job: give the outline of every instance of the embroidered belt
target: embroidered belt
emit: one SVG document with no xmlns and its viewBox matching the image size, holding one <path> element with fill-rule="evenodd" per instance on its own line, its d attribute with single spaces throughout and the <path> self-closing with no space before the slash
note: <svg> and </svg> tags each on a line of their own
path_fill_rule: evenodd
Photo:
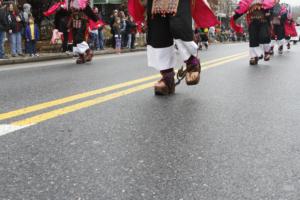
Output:
<svg viewBox="0 0 300 200">
<path fill-rule="evenodd" d="M 164 15 L 170 14 L 175 15 L 177 12 L 179 1 L 180 0 L 153 0 L 152 9 L 152 14 L 160 14 L 166 16 Z"/>
<path fill-rule="evenodd" d="M 251 6 L 247 14 L 248 14 L 248 16 L 251 21 L 255 20 L 263 22 L 266 22 L 267 20 L 266 15 L 265 17 L 265 12 L 263 8 L 262 4 L 255 4 Z"/>
</svg>

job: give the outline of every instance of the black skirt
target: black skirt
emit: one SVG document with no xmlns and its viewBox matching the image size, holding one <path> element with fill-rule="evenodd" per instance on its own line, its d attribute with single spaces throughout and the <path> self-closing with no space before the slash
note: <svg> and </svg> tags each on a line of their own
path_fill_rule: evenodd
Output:
<svg viewBox="0 0 300 200">
<path fill-rule="evenodd" d="M 151 14 L 153 0 L 148 0 L 147 10 L 148 26 L 148 30 L 147 41 L 148 45 L 150 45 L 155 48 L 163 48 L 172 46 L 174 39 L 180 39 L 186 42 L 193 41 L 192 19 L 191 12 L 191 6 L 189 0 L 180 0 L 179 3 L 177 13 L 175 16 L 167 15 L 168 16 L 154 15 Z"/>
<path fill-rule="evenodd" d="M 267 22 L 254 21 L 250 23 L 249 28 L 249 33 L 250 47 L 257 47 L 261 44 L 269 44 L 271 41 L 271 37 L 270 24 L 267 20 Z"/>
<path fill-rule="evenodd" d="M 274 39 L 281 40 L 285 38 L 285 32 L 284 25 L 278 24 L 280 25 L 273 25 L 273 31 L 274 35 L 272 39 Z"/>
</svg>

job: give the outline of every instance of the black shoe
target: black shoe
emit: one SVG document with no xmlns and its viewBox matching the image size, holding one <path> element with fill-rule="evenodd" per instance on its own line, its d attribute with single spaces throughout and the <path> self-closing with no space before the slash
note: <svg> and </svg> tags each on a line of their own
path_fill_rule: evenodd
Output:
<svg viewBox="0 0 300 200">
<path fill-rule="evenodd" d="M 208 48 L 208 44 L 205 44 L 206 51 Z"/>
<path fill-rule="evenodd" d="M 269 52 L 269 53 L 272 57 L 274 54 L 274 47 L 271 47 L 270 51 Z"/>
<path fill-rule="evenodd" d="M 271 57 L 271 54 L 269 52 L 265 52 L 264 61 L 269 61 Z"/>
<path fill-rule="evenodd" d="M 278 49 L 279 54 L 283 54 L 283 46 L 281 45 Z"/>
</svg>

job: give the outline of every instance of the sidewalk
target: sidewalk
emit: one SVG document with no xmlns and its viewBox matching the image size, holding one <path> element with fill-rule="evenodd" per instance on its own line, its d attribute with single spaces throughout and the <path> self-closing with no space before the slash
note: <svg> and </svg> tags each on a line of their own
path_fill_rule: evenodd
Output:
<svg viewBox="0 0 300 200">
<path fill-rule="evenodd" d="M 7 59 L 0 60 L 0 65 L 4 65 L 17 64 L 24 63 L 37 62 L 53 60 L 62 59 L 70 59 L 74 57 L 65 53 L 61 52 L 62 53 L 41 53 L 39 57 L 30 57 L 27 55 L 23 57 L 19 56 L 20 57 L 10 57 Z M 104 50 L 98 51 L 94 51 L 94 54 L 95 56 L 100 55 L 115 54 L 115 50 L 111 48 L 109 48 Z M 128 49 L 123 49 L 122 52 L 123 53 L 135 52 L 147 50 L 146 49 L 145 47 L 137 47 L 137 48 L 132 50 Z"/>
</svg>

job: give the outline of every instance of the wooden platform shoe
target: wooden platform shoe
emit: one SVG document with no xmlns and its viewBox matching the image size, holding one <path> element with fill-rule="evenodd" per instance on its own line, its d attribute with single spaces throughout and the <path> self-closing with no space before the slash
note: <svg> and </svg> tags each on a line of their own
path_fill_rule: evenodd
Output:
<svg viewBox="0 0 300 200">
<path fill-rule="evenodd" d="M 173 68 L 171 69 L 161 71 L 162 79 L 159 81 L 154 85 L 154 89 L 155 95 L 169 95 L 175 93 L 175 77 L 174 79 L 175 73 Z"/>
<path fill-rule="evenodd" d="M 89 50 L 86 50 L 86 62 L 91 62 L 94 55 L 92 50 L 91 49 L 87 49 Z"/>
<path fill-rule="evenodd" d="M 186 62 L 186 78 L 185 78 L 187 86 L 188 85 L 196 85 L 198 84 L 200 80 L 201 66 L 200 61 L 197 57 L 193 56 L 191 56 Z"/>
<path fill-rule="evenodd" d="M 76 59 L 76 64 L 82 64 L 86 62 L 84 54 L 79 54 L 79 56 L 77 60 Z"/>
</svg>

